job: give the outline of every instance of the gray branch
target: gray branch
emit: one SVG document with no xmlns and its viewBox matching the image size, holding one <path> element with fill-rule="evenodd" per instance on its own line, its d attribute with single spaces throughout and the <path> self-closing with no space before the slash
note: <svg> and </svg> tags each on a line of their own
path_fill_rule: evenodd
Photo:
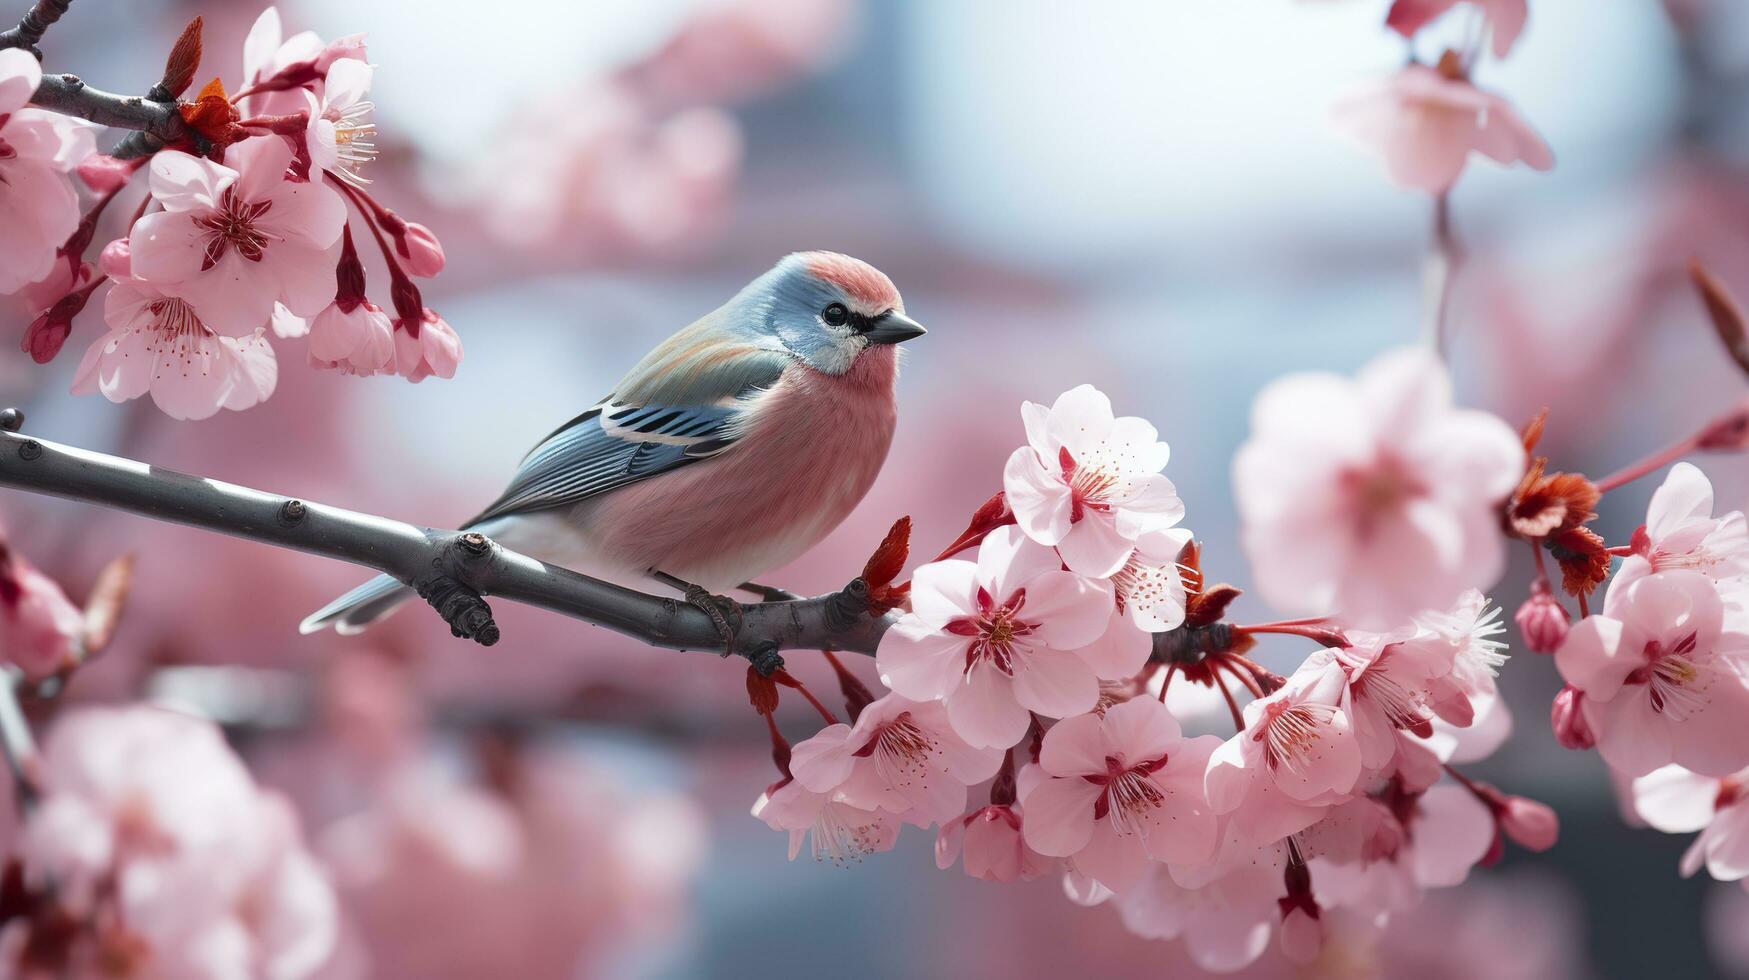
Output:
<svg viewBox="0 0 1749 980">
<path fill-rule="evenodd" d="M 41 56 L 36 47 L 49 27 L 65 14 L 70 6 L 71 0 L 39 0 L 25 14 L 16 28 L 0 32 L 0 49 L 23 48 Z"/>
<path fill-rule="evenodd" d="M 199 527 L 280 547 L 330 557 L 384 572 L 413 587 L 450 624 L 453 634 L 490 646 L 500 634 L 483 596 L 495 596 L 563 613 L 663 648 L 722 651 L 724 643 L 709 615 L 679 600 L 642 594 L 504 549 L 479 533 L 437 530 L 152 467 L 144 463 L 38 440 L 20 433 L 23 414 L 11 408 L 0 414 L 0 486 L 93 503 L 169 522 Z M 858 579 L 841 591 L 813 598 L 743 604 L 731 619 L 735 651 L 767 674 L 783 664 L 778 650 L 828 649 L 872 655 L 895 614 L 875 615 L 869 611 L 867 586 Z"/>
<path fill-rule="evenodd" d="M 162 102 L 139 96 L 121 96 L 90 87 L 77 76 L 69 74 L 45 75 L 32 100 L 33 105 L 110 127 L 134 131 L 116 149 L 112 155 L 125 158 L 149 154 L 167 144 L 179 141 L 200 142 L 182 118 L 175 101 Z"/>
</svg>

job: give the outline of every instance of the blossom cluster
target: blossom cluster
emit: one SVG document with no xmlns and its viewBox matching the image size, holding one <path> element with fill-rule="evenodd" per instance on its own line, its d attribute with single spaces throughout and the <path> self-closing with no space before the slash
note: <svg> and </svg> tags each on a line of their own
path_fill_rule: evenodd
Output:
<svg viewBox="0 0 1749 980">
<path fill-rule="evenodd" d="M 1293 959 L 1316 956 L 1331 908 L 1378 920 L 1414 904 L 1423 890 L 1460 884 L 1474 865 L 1499 859 L 1505 838 L 1537 851 L 1553 844 L 1557 820 L 1547 807 L 1467 778 L 1449 765 L 1490 754 L 1511 728 L 1494 677 L 1507 658 L 1500 615 L 1481 595 L 1502 564 L 1499 510 L 1527 466 L 1519 437 L 1496 417 L 1455 406 L 1443 365 L 1418 350 L 1385 354 L 1353 380 L 1316 374 L 1283 378 L 1260 395 L 1251 439 L 1235 464 L 1246 541 L 1266 596 L 1311 618 L 1246 626 L 1223 620 L 1236 588 L 1204 582 L 1199 548 L 1179 525 L 1185 508 L 1163 472 L 1169 449 L 1146 420 L 1116 416 L 1107 397 L 1088 385 L 1021 412 L 1028 441 L 1008 458 L 1000 493 L 944 556 L 918 567 L 902 594 L 907 608 L 881 641 L 875 662 L 887 694 L 848 697 L 852 717 L 776 753 L 782 777 L 758 799 L 753 813 L 820 858 L 843 863 L 892 847 L 903 824 L 937 828 L 937 864 L 1000 882 L 1058 874 L 1075 902 L 1115 904 L 1132 930 L 1149 937 L 1184 937 L 1193 958 L 1208 969 L 1235 970 L 1262 955 L 1274 936 Z M 1233 734 L 1187 734 L 1167 697 L 1174 682 L 1217 689 L 1233 711 Z M 1245 655 L 1260 635 L 1309 638 L 1322 646 L 1284 678 Z M 951 557 L 975 545 L 975 561 Z M 987 803 L 971 794 L 987 781 Z"/>
<path fill-rule="evenodd" d="M 153 976 L 219 980 L 244 976 L 309 977 L 329 958 L 338 922 L 335 892 L 302 841 L 297 817 L 286 799 L 259 788 L 213 724 L 171 711 L 138 707 L 80 709 L 60 718 L 43 746 L 37 802 L 27 814 L 3 888 L 9 913 L 0 934 L 0 960 L 10 976 Z"/>
<path fill-rule="evenodd" d="M 1477 86 L 1471 79 L 1486 47 L 1495 58 L 1505 58 L 1516 44 L 1528 17 L 1527 0 L 1395 0 L 1388 11 L 1386 26 L 1411 42 L 1410 62 L 1390 75 L 1370 82 L 1335 105 L 1332 118 L 1337 127 L 1381 157 L 1392 182 L 1403 188 L 1442 196 L 1456 183 L 1471 154 L 1479 154 L 1505 166 L 1518 163 L 1543 172 L 1554 167 L 1554 153 L 1505 97 Z M 1480 26 L 1462 49 L 1447 49 L 1430 64 L 1418 59 L 1413 43 L 1423 30 L 1455 8 L 1468 8 Z"/>
<path fill-rule="evenodd" d="M 311 366 L 358 375 L 397 374 L 412 381 L 454 375 L 462 350 L 451 326 L 424 303 L 413 278 L 435 276 L 445 264 L 442 246 L 428 228 L 399 216 L 370 197 L 364 170 L 377 153 L 369 92 L 373 73 L 361 35 L 324 43 L 310 31 L 283 38 L 278 14 L 271 6 L 257 19 L 243 47 L 243 86 L 232 96 L 216 78 L 192 100 L 174 104 L 191 137 L 126 160 L 96 152 L 95 125 L 28 106 L 44 75 L 34 56 L 23 49 L 0 50 L 0 211 L 21 216 L 0 226 L 0 293 L 17 293 L 33 318 L 22 345 L 39 363 L 57 356 L 78 317 L 100 286 L 105 333 L 90 342 L 76 372 L 72 390 L 120 402 L 150 394 L 155 404 L 174 419 L 196 419 L 256 405 L 273 394 L 279 371 L 273 340 L 306 339 Z M 144 170 L 146 191 L 126 229 L 86 261 L 104 210 Z M 377 242 L 390 281 L 387 307 L 371 301 L 353 235 L 355 226 Z M 166 78 L 185 88 L 199 58 L 198 21 L 173 54 Z M 75 174 L 93 200 L 82 212 Z"/>
</svg>

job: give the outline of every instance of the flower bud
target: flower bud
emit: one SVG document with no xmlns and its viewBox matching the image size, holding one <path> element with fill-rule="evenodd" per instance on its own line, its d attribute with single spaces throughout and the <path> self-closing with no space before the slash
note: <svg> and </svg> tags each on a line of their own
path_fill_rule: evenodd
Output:
<svg viewBox="0 0 1749 980">
<path fill-rule="evenodd" d="M 1559 829 L 1558 817 L 1552 808 L 1540 802 L 1519 796 L 1506 796 L 1496 810 L 1497 820 L 1501 831 L 1515 843 L 1528 850 L 1539 852 L 1547 850 L 1555 844 Z"/>
<path fill-rule="evenodd" d="M 1595 737 L 1583 715 L 1582 707 L 1583 693 L 1569 685 L 1563 688 L 1554 699 L 1551 711 L 1551 725 L 1557 740 L 1563 747 L 1574 750 L 1586 750 L 1595 746 Z"/>
<path fill-rule="evenodd" d="M 113 240 L 105 245 L 99 254 L 98 267 L 102 273 L 112 279 L 124 281 L 131 278 L 131 246 L 127 236 Z"/>
<path fill-rule="evenodd" d="M 1558 649 L 1567 634 L 1571 621 L 1569 613 L 1553 595 L 1546 582 L 1538 581 L 1533 587 L 1531 594 L 1515 613 L 1515 620 L 1528 650 L 1541 654 L 1552 654 Z"/>
<path fill-rule="evenodd" d="M 445 257 L 441 243 L 430 229 L 416 222 L 406 222 L 394 231 L 395 250 L 402 260 L 403 269 L 411 275 L 426 278 L 437 276 L 444 269 Z"/>
</svg>

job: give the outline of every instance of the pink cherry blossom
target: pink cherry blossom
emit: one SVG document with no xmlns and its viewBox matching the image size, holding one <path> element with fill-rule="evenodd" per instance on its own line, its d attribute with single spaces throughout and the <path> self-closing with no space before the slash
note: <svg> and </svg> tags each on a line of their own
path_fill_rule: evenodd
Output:
<svg viewBox="0 0 1749 980">
<path fill-rule="evenodd" d="M 1555 157 L 1541 138 L 1503 97 L 1478 88 L 1466 80 L 1420 64 L 1412 64 L 1338 102 L 1331 117 L 1338 128 L 1382 156 L 1391 181 L 1406 189 L 1441 195 L 1455 183 L 1472 151 L 1506 165 L 1522 162 L 1538 172 L 1552 169 Z"/>
<path fill-rule="evenodd" d="M 1581 710 L 1605 761 L 1628 776 L 1641 776 L 1672 762 L 1713 777 L 1731 774 L 1749 764 L 1749 637 L 1725 621 L 1724 607 L 1712 582 L 1697 571 L 1658 572 L 1608 592 L 1603 612 L 1575 624 L 1554 659 L 1566 682 L 1584 695 Z"/>
<path fill-rule="evenodd" d="M 73 394 L 99 393 L 116 404 L 150 393 L 155 404 L 172 418 L 188 420 L 208 418 L 222 408 L 237 410 L 249 409 L 271 395 L 277 383 L 277 363 L 271 347 L 258 329 L 240 337 L 215 334 L 187 301 L 140 280 L 116 281 L 106 294 L 104 316 L 110 331 L 88 348 L 75 374 Z"/>
<path fill-rule="evenodd" d="M 1312 616 L 1339 610 L 1356 623 L 1401 623 L 1424 610 L 1450 608 L 1466 589 L 1487 586 L 1499 575 L 1505 552 L 1494 506 L 1512 490 L 1524 471 L 1524 453 L 1516 433 L 1495 415 L 1454 407 L 1450 378 L 1442 362 L 1422 349 L 1401 349 L 1376 358 L 1352 380 L 1325 373 L 1295 374 L 1272 383 L 1259 395 L 1253 409 L 1251 436 L 1235 456 L 1234 477 L 1242 540 L 1262 596 L 1277 607 Z"/>
<path fill-rule="evenodd" d="M 1564 748 L 1577 751 L 1588 750 L 1596 746 L 1596 737 L 1590 726 L 1583 708 L 1585 699 L 1582 692 L 1569 684 L 1559 691 L 1551 704 L 1550 723 L 1557 742 Z"/>
<path fill-rule="evenodd" d="M 313 31 L 302 31 L 286 39 L 277 9 L 269 5 L 258 17 L 245 39 L 243 54 L 243 78 L 248 88 L 270 80 L 290 78 L 295 83 L 292 88 L 268 91 L 249 96 L 241 102 L 246 115 L 271 115 L 295 112 L 305 107 L 297 88 L 320 89 L 322 81 L 334 64 L 343 59 L 366 60 L 364 35 L 349 35 L 325 44 Z"/>
<path fill-rule="evenodd" d="M 343 312 L 338 305 L 332 304 L 317 315 L 310 325 L 308 336 L 310 362 L 313 366 L 339 370 L 347 374 L 366 376 L 391 372 L 395 364 L 395 333 L 391 319 L 381 308 L 366 300 L 348 312 Z"/>
<path fill-rule="evenodd" d="M 1403 637 L 1350 635 L 1358 640 L 1356 645 L 1320 655 L 1337 664 L 1348 674 L 1342 705 L 1351 719 L 1363 766 L 1371 770 L 1384 769 L 1396 753 L 1398 731 L 1407 731 L 1425 738 L 1431 736 L 1436 702 L 1448 694 L 1463 703 L 1465 724 L 1470 720 L 1468 700 L 1446 683 L 1453 669 L 1453 649 L 1435 637 L 1418 636 Z"/>
<path fill-rule="evenodd" d="M 1211 757 L 1205 781 L 1209 800 L 1217 814 L 1231 814 L 1234 827 L 1251 843 L 1262 845 L 1305 829 L 1324 815 L 1326 807 L 1347 797 L 1362 774 L 1362 752 L 1347 711 L 1342 706 L 1348 684 L 1345 670 L 1334 661 L 1308 662 L 1274 695 L 1249 703 L 1244 710 L 1245 729 L 1223 742 Z"/>
<path fill-rule="evenodd" d="M 445 379 L 453 378 L 462 357 L 462 345 L 454 329 L 431 308 L 423 308 L 417 322 L 398 317 L 394 322 L 395 369 L 398 374 L 415 383 L 433 376 Z"/>
<path fill-rule="evenodd" d="M 1153 698 L 1141 697 L 1108 707 L 1102 714 L 1084 714 L 1058 722 L 1045 735 L 1038 765 L 1049 778 L 1024 787 L 1021 802 L 1028 816 L 1022 829 L 1027 843 L 1042 855 L 1070 858 L 1076 869 L 1118 892 L 1135 883 L 1149 859 L 1186 864 L 1210 859 L 1218 842 L 1217 821 L 1204 793 L 1203 774 L 1219 740 L 1210 735 L 1186 740 L 1168 710 Z"/>
<path fill-rule="evenodd" d="M 789 833 L 789 858 L 793 861 L 806 841 L 815 859 L 841 866 L 860 862 L 866 855 L 892 849 L 901 825 L 895 815 L 880 810 L 858 808 L 843 801 L 841 794 L 813 792 L 794 779 L 787 779 L 768 790 L 753 804 L 752 815 L 775 829 Z"/>
<path fill-rule="evenodd" d="M 794 746 L 791 767 L 797 782 L 810 791 L 832 795 L 857 808 L 879 809 L 924 826 L 964 813 L 967 786 L 990 778 L 999 767 L 1003 753 L 1000 749 L 976 748 L 963 741 L 949 722 L 946 708 L 938 701 L 915 702 L 891 693 L 864 707 L 854 726 L 839 723 Z"/>
<path fill-rule="evenodd" d="M 1635 535 L 1633 549 L 1611 582 L 1610 589 L 1624 588 L 1645 575 L 1672 569 L 1688 569 L 1701 573 L 1724 588 L 1743 587 L 1749 579 L 1749 524 L 1741 511 L 1732 511 L 1715 519 L 1713 486 L 1700 469 L 1686 462 L 1677 463 L 1651 498 L 1644 533 Z"/>
<path fill-rule="evenodd" d="M 1528 15 L 1526 0 L 1469 0 L 1484 16 L 1492 35 L 1492 52 L 1495 58 L 1506 58 L 1523 29 Z M 1424 27 L 1458 4 L 1461 0 L 1395 0 L 1387 16 L 1386 25 L 1406 38 L 1412 37 Z"/>
<path fill-rule="evenodd" d="M 1703 866 L 1719 881 L 1735 881 L 1749 878 L 1749 768 L 1723 777 L 1703 776 L 1671 764 L 1634 779 L 1631 789 L 1634 811 L 1651 826 L 1666 833 L 1701 832 L 1682 859 L 1681 874 L 1691 876 Z"/>
<path fill-rule="evenodd" d="M 1126 928 L 1145 938 L 1168 940 L 1182 938 L 1192 961 L 1205 970 L 1226 973 L 1244 968 L 1264 953 L 1280 915 L 1278 901 L 1283 894 L 1284 847 L 1276 843 L 1260 850 L 1229 837 L 1215 861 L 1188 873 L 1154 862 L 1148 863 L 1134 883 L 1114 899 Z"/>
<path fill-rule="evenodd" d="M 331 886 L 301 844 L 295 816 L 282 798 L 261 792 L 211 723 L 157 709 L 84 708 L 65 716 L 51 731 L 43 746 L 43 799 L 27 820 L 19 845 L 28 881 L 53 882 L 56 899 L 74 919 L 92 921 L 96 943 L 151 960 L 153 975 L 201 980 L 243 976 L 308 977 L 329 957 L 336 936 L 337 912 Z"/>
<path fill-rule="evenodd" d="M 1021 408 L 1029 445 L 1013 452 L 1004 469 L 1006 498 L 1024 532 L 1038 542 L 1056 547 L 1071 570 L 1096 577 L 1108 577 L 1119 571 L 1130 556 L 1139 534 L 1176 525 L 1185 511 L 1172 483 L 1159 472 L 1167 463 L 1169 450 L 1150 423 L 1137 417 L 1114 417 L 1109 398 L 1088 384 L 1063 393 L 1049 409 L 1027 401 Z"/>
<path fill-rule="evenodd" d="M 81 219 L 79 203 L 68 172 L 95 149 L 95 126 L 60 114 L 26 107 L 41 81 L 42 69 L 33 54 L 20 48 L 0 49 L 0 294 L 9 294 L 51 275 L 59 247 L 74 233 Z"/>
<path fill-rule="evenodd" d="M 1132 623 L 1141 630 L 1152 633 L 1169 631 L 1182 625 L 1185 616 L 1186 592 L 1182 568 L 1176 560 L 1193 537 L 1189 529 L 1167 528 L 1145 532 L 1137 537 L 1134 550 L 1125 563 L 1111 578 L 1119 605 Z"/>
<path fill-rule="evenodd" d="M 1135 675 L 1152 650 L 1146 633 L 1115 630 L 1116 609 L 1110 584 L 1063 570 L 1056 551 L 1027 538 L 1012 527 L 1002 527 L 988 535 L 980 546 L 977 563 L 951 559 L 919 567 L 912 581 L 912 610 L 883 635 L 876 660 L 883 682 L 899 694 L 915 700 L 942 699 L 955 730 L 970 745 L 1005 749 L 1023 738 L 1034 712 L 1054 718 L 1092 711 L 1099 697 L 1099 679 L 1115 680 Z"/>
<path fill-rule="evenodd" d="M 936 843 L 936 867 L 946 870 L 963 856 L 965 873 L 972 877 L 994 882 L 1008 883 L 1040 877 L 1054 868 L 1056 862 L 1037 853 L 1026 842 L 1023 835 L 1023 809 L 1017 805 L 989 805 L 944 822 L 939 830 Z"/>
<path fill-rule="evenodd" d="M 84 631 L 84 617 L 58 584 L 40 571 L 10 547 L 0 543 L 0 655 L 31 679 L 44 678 L 71 664 L 79 653 Z"/>
<path fill-rule="evenodd" d="M 331 174 L 356 186 L 369 182 L 360 175 L 361 168 L 377 156 L 375 123 L 370 120 L 374 105 L 367 99 L 374 69 L 360 59 L 344 58 L 333 62 L 327 73 L 320 98 L 311 92 L 305 94 L 309 115 L 306 137 L 312 170 Z"/>
<path fill-rule="evenodd" d="M 1495 835 L 1495 821 L 1488 809 L 1469 790 L 1444 783 L 1423 793 L 1394 800 L 1391 807 L 1378 810 L 1386 821 L 1400 825 L 1394 834 L 1388 835 L 1391 845 L 1369 851 L 1354 863 L 1318 858 L 1312 860 L 1312 878 L 1320 901 L 1377 914 L 1410 908 L 1419 901 L 1422 890 L 1459 885 L 1489 851 Z"/>
<path fill-rule="evenodd" d="M 242 338 L 269 324 L 277 300 L 296 316 L 315 316 L 336 296 L 335 270 L 346 213 L 338 193 L 321 181 L 296 182 L 285 177 L 293 152 L 285 139 L 270 136 L 245 139 L 229 147 L 225 167 L 184 153 L 168 151 L 154 155 L 150 168 L 150 190 L 166 210 L 141 217 L 129 234 L 133 275 L 187 300 L 212 331 Z"/>
</svg>

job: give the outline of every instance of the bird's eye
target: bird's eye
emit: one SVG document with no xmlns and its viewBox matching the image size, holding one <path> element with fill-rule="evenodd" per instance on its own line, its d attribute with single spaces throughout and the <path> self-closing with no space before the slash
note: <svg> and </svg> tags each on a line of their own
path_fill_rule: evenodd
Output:
<svg viewBox="0 0 1749 980">
<path fill-rule="evenodd" d="M 849 311 L 844 304 L 834 302 L 823 309 L 821 313 L 822 320 L 829 326 L 841 326 L 848 322 L 850 316 Z"/>
</svg>

